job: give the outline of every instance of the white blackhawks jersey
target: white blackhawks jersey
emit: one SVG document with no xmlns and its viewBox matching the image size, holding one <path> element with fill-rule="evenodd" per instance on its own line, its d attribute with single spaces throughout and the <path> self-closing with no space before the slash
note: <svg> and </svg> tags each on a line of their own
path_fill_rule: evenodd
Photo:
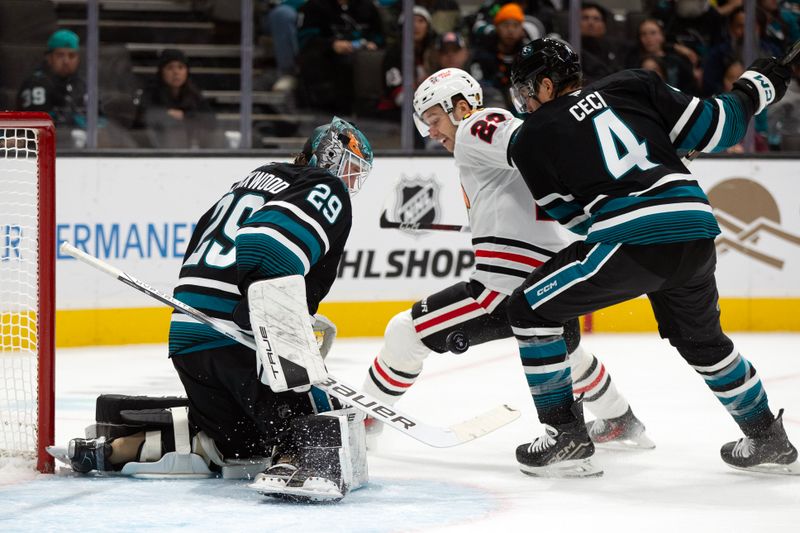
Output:
<svg viewBox="0 0 800 533">
<path fill-rule="evenodd" d="M 511 113 L 501 108 L 486 108 L 469 115 L 461 121 L 456 133 L 454 155 L 459 172 L 471 229 L 476 266 L 471 278 L 483 284 L 489 289 L 509 295 L 533 270 L 576 239 L 537 207 L 531 193 L 518 170 L 513 166 L 508 147 L 514 133 L 523 122 Z"/>
</svg>

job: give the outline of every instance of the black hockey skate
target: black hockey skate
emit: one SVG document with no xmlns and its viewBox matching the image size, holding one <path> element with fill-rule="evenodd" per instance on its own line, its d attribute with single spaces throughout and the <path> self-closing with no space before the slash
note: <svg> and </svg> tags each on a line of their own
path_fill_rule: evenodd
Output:
<svg viewBox="0 0 800 533">
<path fill-rule="evenodd" d="M 733 468 L 742 470 L 776 474 L 800 475 L 800 464 L 798 460 L 798 452 L 788 439 L 782 421 L 783 408 L 781 409 L 773 422 L 763 433 L 755 437 L 744 437 L 735 442 L 730 442 L 723 445 L 720 452 L 723 461 Z"/>
<path fill-rule="evenodd" d="M 556 426 L 545 425 L 546 433 L 533 441 L 519 446 L 516 451 L 516 456 L 522 472 L 531 476 L 548 477 L 600 477 L 603 473 L 602 469 L 592 463 L 591 458 L 595 451 L 594 445 L 591 441 L 583 420 L 580 416 L 576 421 L 567 424 Z"/>
<path fill-rule="evenodd" d="M 110 441 L 107 441 L 105 437 L 101 437 L 94 439 L 88 439 L 78 438 L 70 440 L 67 451 L 67 454 L 72 470 L 79 473 L 87 473 L 91 471 L 102 471 L 113 470 L 112 464 L 108 459 L 112 452 Z"/>
<path fill-rule="evenodd" d="M 593 443 L 597 446 L 608 449 L 655 449 L 655 443 L 646 435 L 643 423 L 634 415 L 629 407 L 626 413 L 619 417 L 607 419 L 597 419 L 586 423 L 586 428 Z"/>
</svg>

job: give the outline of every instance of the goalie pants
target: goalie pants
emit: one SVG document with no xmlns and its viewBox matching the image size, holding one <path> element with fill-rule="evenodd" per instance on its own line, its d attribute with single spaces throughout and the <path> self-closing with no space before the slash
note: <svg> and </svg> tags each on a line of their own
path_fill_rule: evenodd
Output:
<svg viewBox="0 0 800 533">
<path fill-rule="evenodd" d="M 283 392 L 275 393 L 259 381 L 256 371 L 255 353 L 247 347 L 235 345 L 172 356 L 172 361 L 186 392 L 189 402 L 189 420 L 194 431 L 203 431 L 213 439 L 219 450 L 225 458 L 270 457 L 272 446 L 287 435 L 294 418 L 342 407 L 321 390 L 314 388 L 308 393 Z"/>
<path fill-rule="evenodd" d="M 701 376 L 746 434 L 754 434 L 772 421 L 765 392 L 753 366 L 738 353 L 730 339 L 722 333 L 715 276 L 716 254 L 713 238 L 679 243 L 644 245 L 573 243 L 535 270 L 509 298 L 508 309 L 510 323 L 517 339 L 526 376 L 541 422 L 552 425 L 567 423 L 575 419 L 570 410 L 572 402 L 572 380 L 561 330 L 562 325 L 578 316 L 647 294 L 653 309 L 661 337 L 666 338 Z"/>
</svg>

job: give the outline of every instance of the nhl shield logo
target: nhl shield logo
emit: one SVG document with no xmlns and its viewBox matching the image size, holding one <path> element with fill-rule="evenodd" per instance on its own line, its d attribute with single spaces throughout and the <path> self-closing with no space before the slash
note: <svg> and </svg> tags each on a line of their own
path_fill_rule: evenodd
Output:
<svg viewBox="0 0 800 533">
<path fill-rule="evenodd" d="M 397 186 L 396 198 L 397 198 L 394 214 L 395 220 L 405 224 L 412 225 L 418 223 L 438 223 L 441 210 L 439 199 L 440 185 L 433 175 L 426 177 L 419 175 L 411 177 L 402 174 Z"/>
</svg>

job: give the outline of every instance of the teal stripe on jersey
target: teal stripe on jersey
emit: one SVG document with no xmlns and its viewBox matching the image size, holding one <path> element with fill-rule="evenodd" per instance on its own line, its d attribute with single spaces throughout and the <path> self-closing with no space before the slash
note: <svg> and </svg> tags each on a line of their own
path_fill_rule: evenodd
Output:
<svg viewBox="0 0 800 533">
<path fill-rule="evenodd" d="M 684 185 L 671 188 L 655 195 L 645 196 L 630 196 L 612 199 L 604 204 L 593 214 L 593 218 L 598 218 L 601 214 L 605 214 L 624 209 L 646 202 L 653 202 L 662 199 L 684 198 L 691 199 L 702 199 L 707 201 L 707 196 L 699 186 L 695 185 Z"/>
<path fill-rule="evenodd" d="M 712 213 L 705 211 L 687 209 L 680 211 L 653 214 L 636 218 L 602 230 L 590 231 L 586 239 L 587 243 L 618 243 L 639 245 L 681 242 L 710 238 L 714 238 L 721 232 L 716 220 Z"/>
<path fill-rule="evenodd" d="M 175 292 L 175 298 L 180 301 L 192 307 L 202 310 L 209 310 L 227 313 L 232 313 L 233 309 L 238 303 L 240 299 L 231 299 L 185 291 Z"/>
<path fill-rule="evenodd" d="M 583 206 L 577 202 L 572 201 L 568 202 L 560 200 L 554 200 L 544 209 L 549 216 L 561 223 L 567 222 L 573 218 L 582 214 L 583 214 Z"/>
<path fill-rule="evenodd" d="M 168 352 L 170 356 L 189 353 L 200 350 L 233 345 L 237 343 L 226 337 L 209 326 L 199 323 L 173 322 L 170 327 Z"/>
<path fill-rule="evenodd" d="M 573 226 L 568 229 L 574 233 L 584 236 L 587 235 L 592 223 L 592 218 L 590 217 L 584 221 L 579 224 Z"/>
<path fill-rule="evenodd" d="M 553 274 L 546 276 L 537 283 L 524 291 L 526 300 L 532 309 L 536 308 L 544 298 L 554 295 L 563 290 L 569 284 L 577 279 L 590 277 L 610 255 L 614 253 L 618 246 L 614 244 L 599 244 L 591 249 L 583 261 L 574 263 Z"/>
<path fill-rule="evenodd" d="M 697 146 L 706 134 L 709 128 L 712 127 L 713 108 L 714 104 L 710 101 L 705 100 L 700 103 L 702 106 L 702 111 L 691 127 L 689 132 L 681 143 L 679 148 L 687 150 L 698 149 L 703 147 Z"/>
<path fill-rule="evenodd" d="M 308 231 L 306 228 L 293 219 L 282 212 L 273 210 L 268 210 L 257 213 L 248 219 L 247 224 L 249 226 L 264 224 L 268 224 L 272 226 L 276 226 L 284 230 L 282 233 L 290 235 L 300 239 L 311 252 L 310 264 L 316 263 L 321 254 L 321 247 L 317 236 Z"/>
<path fill-rule="evenodd" d="M 714 148 L 713 152 L 719 152 L 737 144 L 744 136 L 746 132 L 748 121 L 738 99 L 734 96 L 730 94 L 723 94 L 717 98 L 722 101 L 725 113 L 725 122 L 723 132 L 718 145 Z"/>
<path fill-rule="evenodd" d="M 294 252 L 272 237 L 265 234 L 239 234 L 236 238 L 235 244 L 237 252 L 237 267 L 240 273 L 247 271 L 252 271 L 258 274 L 258 277 L 271 278 L 296 274 L 304 276 L 304 269 L 303 262 Z"/>
</svg>

